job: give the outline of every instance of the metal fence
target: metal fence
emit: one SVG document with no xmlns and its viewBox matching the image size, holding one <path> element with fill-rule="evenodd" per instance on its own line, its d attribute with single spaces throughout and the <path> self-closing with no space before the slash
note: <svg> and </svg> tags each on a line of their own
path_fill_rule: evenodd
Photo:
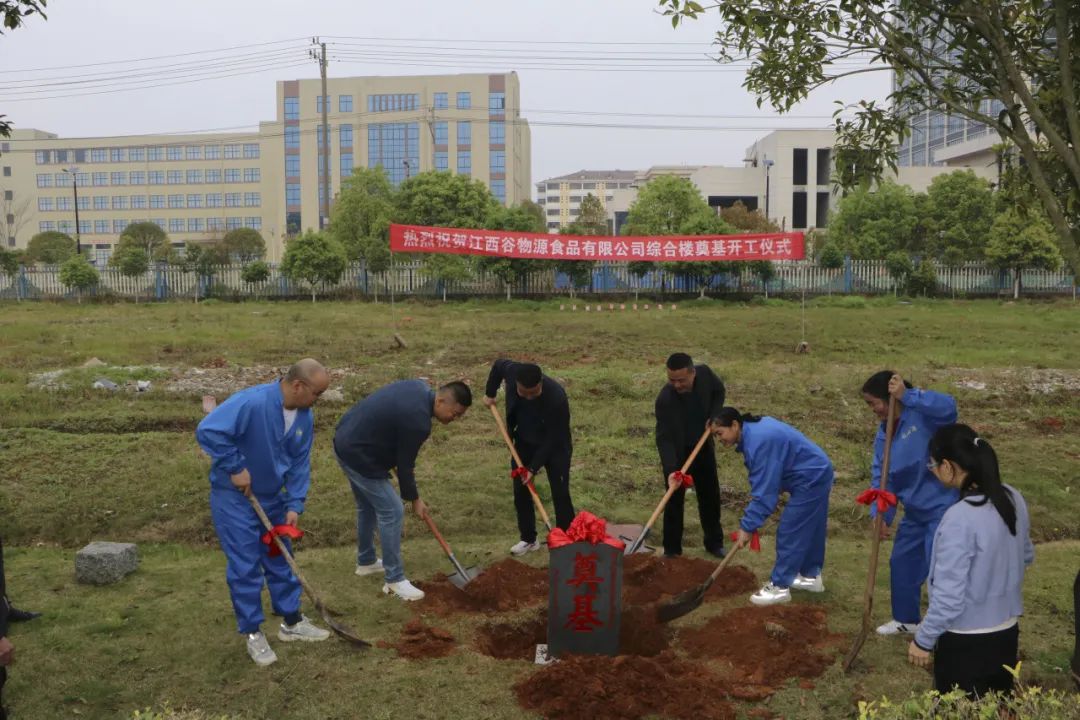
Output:
<svg viewBox="0 0 1080 720">
<path fill-rule="evenodd" d="M 285 278 L 276 266 L 271 266 L 270 278 L 260 283 L 243 282 L 239 265 L 218 267 L 204 277 L 169 266 L 152 269 L 142 276 L 128 278 L 112 267 L 99 268 L 100 284 L 82 296 L 143 301 L 208 298 L 234 299 L 257 298 L 292 298 L 331 297 L 378 299 L 394 294 L 403 297 L 448 298 L 505 296 L 518 297 L 539 297 L 571 294 L 571 281 L 566 275 L 550 270 L 534 272 L 507 285 L 498 277 L 480 272 L 466 281 L 442 281 L 427 275 L 421 262 L 397 263 L 389 272 L 371 273 L 361 264 L 350 265 L 338 283 L 309 286 Z M 848 261 L 839 269 L 825 269 L 810 261 L 785 261 L 773 263 L 775 275 L 765 283 L 747 270 L 739 274 L 724 273 L 704 278 L 681 275 L 660 266 L 640 276 L 631 273 L 625 263 L 597 263 L 588 282 L 572 290 L 579 295 L 660 294 L 665 295 L 700 294 L 719 296 L 739 294 L 800 295 L 852 294 L 863 295 L 891 294 L 898 290 L 883 261 Z M 936 265 L 936 295 L 966 297 L 1007 296 L 1013 292 L 1013 273 L 978 264 L 950 266 Z M 0 274 L 0 300 L 76 299 L 77 293 L 60 283 L 58 266 L 22 267 L 14 277 Z M 1023 296 L 1076 296 L 1076 279 L 1069 271 L 1023 271 L 1020 290 Z"/>
</svg>

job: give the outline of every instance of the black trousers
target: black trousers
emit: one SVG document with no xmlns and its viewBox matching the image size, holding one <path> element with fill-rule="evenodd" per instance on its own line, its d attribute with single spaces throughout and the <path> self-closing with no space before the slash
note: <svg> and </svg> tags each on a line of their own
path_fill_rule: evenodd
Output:
<svg viewBox="0 0 1080 720">
<path fill-rule="evenodd" d="M 2 692 L 3 687 L 6 682 L 7 674 L 5 667 L 0 667 L 0 720 L 6 720 L 7 716 L 3 703 Z"/>
<path fill-rule="evenodd" d="M 1072 672 L 1077 676 L 1076 681 L 1078 689 L 1080 689 L 1080 669 L 1080 571 L 1078 571 L 1074 583 L 1073 589 L 1074 611 L 1074 652 L 1072 657 L 1071 666 Z"/>
<path fill-rule="evenodd" d="M 572 450 L 566 449 L 552 454 L 543 468 L 547 475 L 556 516 L 555 521 L 556 526 L 564 530 L 568 528 L 574 517 L 575 513 L 570 493 L 569 480 Z M 520 540 L 531 543 L 537 539 L 535 506 L 528 488 L 518 479 L 513 479 L 514 502 L 519 530 Z M 535 446 L 518 442 L 514 444 L 524 464 L 529 465 L 537 449 Z M 511 459 L 511 468 L 516 468 L 516 464 Z"/>
<path fill-rule="evenodd" d="M 707 550 L 717 552 L 723 549 L 724 541 L 720 518 L 721 500 L 714 449 L 707 445 L 701 451 L 688 471 L 693 479 L 699 515 L 704 536 L 704 545 Z M 665 555 L 679 555 L 683 552 L 682 541 L 684 526 L 684 510 L 686 490 L 680 487 L 672 496 L 664 510 L 663 541 Z"/>
<path fill-rule="evenodd" d="M 979 634 L 961 634 L 946 632 L 939 638 L 934 656 L 934 688 L 940 692 L 947 692 L 956 687 L 965 692 L 973 699 L 993 691 L 1012 693 L 1014 681 L 1013 677 L 1003 666 L 1015 667 L 1018 660 L 1018 648 L 1019 624 L 998 632 Z"/>
</svg>

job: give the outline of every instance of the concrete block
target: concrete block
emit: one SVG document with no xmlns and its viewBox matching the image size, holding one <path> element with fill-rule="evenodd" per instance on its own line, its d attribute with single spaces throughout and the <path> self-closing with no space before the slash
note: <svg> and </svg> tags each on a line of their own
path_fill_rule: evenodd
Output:
<svg viewBox="0 0 1080 720">
<path fill-rule="evenodd" d="M 94 541 L 77 552 L 75 562 L 76 578 L 78 582 L 87 584 L 104 585 L 116 583 L 138 568 L 138 559 L 136 545 L 132 543 L 122 543 Z"/>
</svg>

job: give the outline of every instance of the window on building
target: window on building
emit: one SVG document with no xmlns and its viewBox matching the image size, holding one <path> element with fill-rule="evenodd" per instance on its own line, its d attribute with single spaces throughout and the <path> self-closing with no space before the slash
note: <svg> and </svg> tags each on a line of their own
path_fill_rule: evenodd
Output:
<svg viewBox="0 0 1080 720">
<path fill-rule="evenodd" d="M 133 171 L 129 173 L 129 185 L 146 185 L 146 173 L 143 171 Z"/>
<path fill-rule="evenodd" d="M 316 127 L 317 146 L 320 150 L 325 146 L 324 133 L 324 129 L 322 125 Z"/>
<path fill-rule="evenodd" d="M 35 160 L 36 164 L 48 164 L 50 156 L 50 151 L 39 150 L 35 152 Z"/>
<path fill-rule="evenodd" d="M 207 218 L 207 230 L 211 232 L 223 230 L 225 226 L 223 218 Z"/>
<path fill-rule="evenodd" d="M 204 147 L 204 156 L 206 160 L 219 160 L 222 156 L 222 150 L 220 145 L 209 145 Z"/>
<path fill-rule="evenodd" d="M 340 171 L 341 177 L 346 178 L 352 175 L 354 167 L 354 158 L 353 153 L 349 152 L 340 154 Z"/>
<path fill-rule="evenodd" d="M 182 194 L 170 194 L 168 197 L 168 207 L 171 209 L 183 209 L 185 206 L 185 196 Z"/>
<path fill-rule="evenodd" d="M 198 209 L 203 207 L 203 194 L 188 194 L 186 198 L 187 206 L 190 209 Z"/>
<path fill-rule="evenodd" d="M 149 204 L 150 208 L 155 209 L 161 209 L 165 207 L 165 195 L 149 195 Z"/>
<path fill-rule="evenodd" d="M 38 197 L 38 212 L 47 212 L 53 210 L 53 197 Z"/>
<path fill-rule="evenodd" d="M 260 156 L 260 146 L 256 143 L 247 143 L 243 145 L 243 157 L 246 159 L 258 159 Z"/>
<path fill-rule="evenodd" d="M 807 193 L 803 191 L 796 191 L 792 193 L 792 228 L 796 230 L 807 228 Z"/>
<path fill-rule="evenodd" d="M 223 197 L 221 193 L 209 193 L 205 195 L 206 207 L 209 208 L 218 208 L 223 207 Z"/>
<path fill-rule="evenodd" d="M 368 112 L 393 112 L 412 111 L 417 109 L 419 105 L 419 96 L 416 94 L 386 94 L 382 95 L 368 95 Z"/>
<path fill-rule="evenodd" d="M 183 184 L 184 178 L 183 171 L 177 170 L 168 170 L 167 173 L 167 184 Z"/>
<path fill-rule="evenodd" d="M 128 210 L 128 196 L 124 195 L 122 196 L 113 196 L 111 200 L 111 209 L 116 210 Z"/>
<path fill-rule="evenodd" d="M 36 179 L 38 188 L 42 188 L 53 187 L 53 173 L 45 173 L 43 174 L 37 174 Z"/>
<path fill-rule="evenodd" d="M 261 196 L 259 192 L 248 192 L 244 194 L 244 207 L 260 207 L 261 203 Z"/>
<path fill-rule="evenodd" d="M 108 173 L 102 172 L 96 172 L 92 174 L 92 184 L 95 186 L 108 186 L 109 180 Z"/>
<path fill-rule="evenodd" d="M 128 157 L 130 162 L 144 162 L 146 159 L 146 147 L 131 147 L 128 151 Z M 76 162 L 80 162 L 78 155 L 79 151 L 76 151 Z"/>
<path fill-rule="evenodd" d="M 456 105 L 457 109 L 471 109 L 471 92 L 457 92 L 456 101 Z"/>
<path fill-rule="evenodd" d="M 147 176 L 147 184 L 152 185 L 157 185 L 164 184 L 165 180 L 165 175 L 164 171 L 148 171 Z"/>
<path fill-rule="evenodd" d="M 497 173 L 501 173 L 505 174 L 506 168 L 506 156 L 505 151 L 498 150 L 500 151 L 491 151 L 489 156 L 490 158 L 490 172 L 494 174 Z"/>
<path fill-rule="evenodd" d="M 816 192 L 816 216 L 815 227 L 820 228 L 827 228 L 830 205 L 830 192 Z"/>
<path fill-rule="evenodd" d="M 186 170 L 186 180 L 187 184 L 201 184 L 203 181 L 203 171 L 196 169 L 195 170 Z"/>
<path fill-rule="evenodd" d="M 448 160 L 448 153 L 444 151 L 435 152 L 435 167 L 436 171 L 446 171 L 449 169 Z"/>
<path fill-rule="evenodd" d="M 808 180 L 808 150 L 805 148 L 794 148 L 792 157 L 793 163 L 793 186 L 806 185 Z"/>
<path fill-rule="evenodd" d="M 457 156 L 457 172 L 461 175 L 471 175 L 472 170 L 471 155 L 471 151 L 458 151 Z"/>
<path fill-rule="evenodd" d="M 79 224 L 79 234 L 92 234 L 92 222 L 88 220 L 80 220 L 78 226 Z"/>
<path fill-rule="evenodd" d="M 290 206 L 296 206 L 301 204 L 301 187 L 299 183 L 286 183 L 286 204 Z"/>
<path fill-rule="evenodd" d="M 55 221 L 39 221 L 39 232 L 50 232 L 55 231 L 56 225 Z"/>
<path fill-rule="evenodd" d="M 316 96 L 316 113 L 322 114 L 323 110 L 323 96 Z M 328 110 L 329 112 L 329 107 Z"/>
<path fill-rule="evenodd" d="M 114 219 L 112 222 L 113 233 L 118 235 L 123 233 L 129 225 L 129 221 L 125 220 L 118 219 Z"/>
<path fill-rule="evenodd" d="M 11 167 L 9 166 L 4 166 L 3 169 L 3 176 L 6 177 L 10 177 L 11 175 Z"/>
<path fill-rule="evenodd" d="M 56 210 L 61 211 L 70 211 L 72 207 L 72 199 L 66 196 L 56 197 Z M 81 206 L 80 209 L 84 209 Z"/>
<path fill-rule="evenodd" d="M 199 145 L 189 145 L 185 147 L 185 159 L 190 161 L 193 160 L 201 160 L 203 156 L 203 148 Z"/>
<path fill-rule="evenodd" d="M 459 121 L 457 124 L 457 144 L 460 146 L 464 145 L 466 146 L 471 145 L 471 121 Z"/>
<path fill-rule="evenodd" d="M 448 109 L 448 93 L 444 92 L 436 92 L 434 95 L 434 109 Z"/>
<path fill-rule="evenodd" d="M 261 217 L 255 216 L 253 217 L 246 217 L 244 220 L 244 227 L 256 230 L 261 230 L 262 225 L 261 221 Z"/>
<path fill-rule="evenodd" d="M 257 168 L 244 168 L 243 174 L 244 182 L 251 183 L 260 182 L 261 178 L 261 169 L 256 167 Z"/>
<path fill-rule="evenodd" d="M 241 169 L 237 168 L 226 168 L 224 171 L 224 183 L 239 183 L 241 180 Z"/>
<path fill-rule="evenodd" d="M 151 162 L 163 161 L 165 157 L 165 148 L 160 146 L 152 146 L 147 149 L 147 160 Z"/>
<path fill-rule="evenodd" d="M 106 196 L 93 196 L 93 210 L 107 210 L 109 198 Z"/>
<path fill-rule="evenodd" d="M 72 174 L 63 172 L 54 174 L 55 184 L 56 187 L 72 187 Z"/>
<path fill-rule="evenodd" d="M 183 159 L 184 150 L 182 146 L 168 146 L 166 151 L 168 161 L 178 161 Z"/>
<path fill-rule="evenodd" d="M 225 207 L 242 207 L 242 193 L 225 193 Z"/>
<path fill-rule="evenodd" d="M 147 195 L 134 195 L 130 197 L 130 204 L 132 209 L 147 209 Z"/>
<path fill-rule="evenodd" d="M 284 97 L 284 120 L 299 120 L 300 111 L 299 108 L 299 97 Z"/>
<path fill-rule="evenodd" d="M 109 234 L 109 220 L 94 220 L 94 234 Z"/>
<path fill-rule="evenodd" d="M 505 110 L 505 92 L 493 92 L 489 94 L 489 114 L 502 114 Z"/>
<path fill-rule="evenodd" d="M 351 147 L 353 144 L 353 126 L 350 124 L 342 124 L 339 128 L 339 143 L 341 147 Z"/>
<path fill-rule="evenodd" d="M 209 184 L 222 183 L 222 169 L 207 169 L 205 172 L 205 182 Z"/>
<path fill-rule="evenodd" d="M 505 180 L 492 180 L 490 183 L 490 188 L 492 193 L 500 202 L 505 204 L 506 198 L 506 184 Z"/>
<path fill-rule="evenodd" d="M 831 173 L 831 148 L 819 148 L 816 152 L 816 185 L 829 185 Z"/>
<path fill-rule="evenodd" d="M 89 197 L 84 195 L 79 198 L 76 204 L 79 210 L 89 210 L 91 207 L 91 202 Z"/>
<path fill-rule="evenodd" d="M 286 230 L 287 234 L 292 235 L 299 233 L 302 226 L 302 217 L 300 212 L 296 211 L 286 213 Z"/>
<path fill-rule="evenodd" d="M 291 177 L 300 175 L 300 157 L 297 155 L 287 155 L 285 158 L 286 175 Z"/>
<path fill-rule="evenodd" d="M 91 163 L 102 163 L 107 162 L 107 150 L 103 148 L 96 148 L 91 150 Z"/>
<path fill-rule="evenodd" d="M 448 122 L 444 121 L 439 121 L 434 124 L 435 141 L 434 139 L 435 145 L 441 145 L 443 146 L 448 145 Z"/>
<path fill-rule="evenodd" d="M 91 174 L 84 172 L 79 172 L 75 174 L 76 176 L 75 180 L 79 186 L 84 187 L 91 185 Z"/>
<path fill-rule="evenodd" d="M 232 230 L 241 228 L 243 226 L 243 222 L 242 218 L 238 217 L 229 217 L 225 219 L 225 230 Z"/>
<path fill-rule="evenodd" d="M 111 185 L 116 186 L 121 185 L 119 186 L 127 185 L 128 174 L 125 172 L 114 172 L 110 174 L 110 181 Z"/>
<path fill-rule="evenodd" d="M 300 148 L 300 128 L 295 126 L 285 127 L 285 148 Z"/>
<path fill-rule="evenodd" d="M 505 127 L 505 122 L 501 121 L 491 121 L 489 124 L 489 143 L 492 145 L 504 145 L 506 140 Z"/>
<path fill-rule="evenodd" d="M 121 147 L 122 148 L 110 148 L 109 155 L 110 153 L 110 162 L 126 162 L 126 149 Z"/>
<path fill-rule="evenodd" d="M 353 112 L 353 95 L 339 95 L 339 112 L 344 113 Z"/>
<path fill-rule="evenodd" d="M 238 144 L 228 144 L 224 146 L 224 159 L 238 159 L 242 157 L 242 145 Z"/>
<path fill-rule="evenodd" d="M 203 232 L 205 227 L 205 223 L 203 218 L 187 218 L 187 232 L 193 233 L 196 232 Z"/>
<path fill-rule="evenodd" d="M 185 228 L 186 224 L 184 219 L 180 218 L 170 218 L 168 222 L 168 232 L 178 233 L 185 232 Z"/>
<path fill-rule="evenodd" d="M 397 185 L 404 180 L 407 174 L 418 172 L 420 168 L 419 151 L 419 123 L 389 123 L 373 124 L 368 126 L 368 161 L 371 168 L 382 167 L 393 185 Z M 404 162 L 408 160 L 408 169 Z"/>
</svg>

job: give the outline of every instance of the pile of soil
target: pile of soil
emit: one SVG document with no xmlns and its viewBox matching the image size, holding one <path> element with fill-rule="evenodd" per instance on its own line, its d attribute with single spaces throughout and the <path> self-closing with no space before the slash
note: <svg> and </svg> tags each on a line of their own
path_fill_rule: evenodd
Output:
<svg viewBox="0 0 1080 720">
<path fill-rule="evenodd" d="M 546 717 L 564 720 L 635 720 L 648 716 L 693 720 L 733 720 L 736 716 L 732 706 L 718 698 L 717 685 L 719 678 L 695 664 L 679 658 L 669 651 L 654 657 L 623 655 L 613 659 L 587 656 L 570 656 L 548 666 L 518 682 L 513 689 L 521 705 Z"/>
<path fill-rule="evenodd" d="M 639 605 L 656 602 L 667 596 L 676 595 L 704 582 L 716 567 L 716 563 L 704 559 L 680 557 L 670 558 L 641 554 L 624 557 L 623 584 L 624 605 Z M 751 593 L 759 588 L 756 578 L 749 569 L 740 565 L 729 565 L 718 577 L 706 594 L 706 600 Z"/>
<path fill-rule="evenodd" d="M 732 696 L 747 699 L 765 697 L 792 677 L 813 678 L 822 674 L 835 660 L 834 650 L 843 643 L 843 637 L 828 633 L 825 609 L 804 604 L 767 607 L 747 607 L 735 609 L 711 620 L 702 627 L 682 630 L 679 636 L 679 646 L 693 657 L 713 658 L 727 661 L 732 666 L 727 684 Z"/>
<path fill-rule="evenodd" d="M 426 626 L 419 619 L 412 619 L 404 628 L 400 639 L 395 645 L 381 640 L 377 646 L 384 648 L 394 648 L 400 657 L 411 659 L 419 659 L 444 657 L 450 654 L 456 645 L 455 638 L 448 632 L 439 628 Z"/>
<path fill-rule="evenodd" d="M 547 603 L 548 595 L 548 571 L 544 568 L 535 568 L 512 559 L 506 559 L 484 569 L 482 574 L 467 585 L 463 591 L 449 582 L 445 574 L 440 574 L 430 581 L 416 583 L 427 595 L 418 608 L 421 612 L 445 615 L 464 612 L 483 613 L 493 613 L 507 612 Z"/>
</svg>

